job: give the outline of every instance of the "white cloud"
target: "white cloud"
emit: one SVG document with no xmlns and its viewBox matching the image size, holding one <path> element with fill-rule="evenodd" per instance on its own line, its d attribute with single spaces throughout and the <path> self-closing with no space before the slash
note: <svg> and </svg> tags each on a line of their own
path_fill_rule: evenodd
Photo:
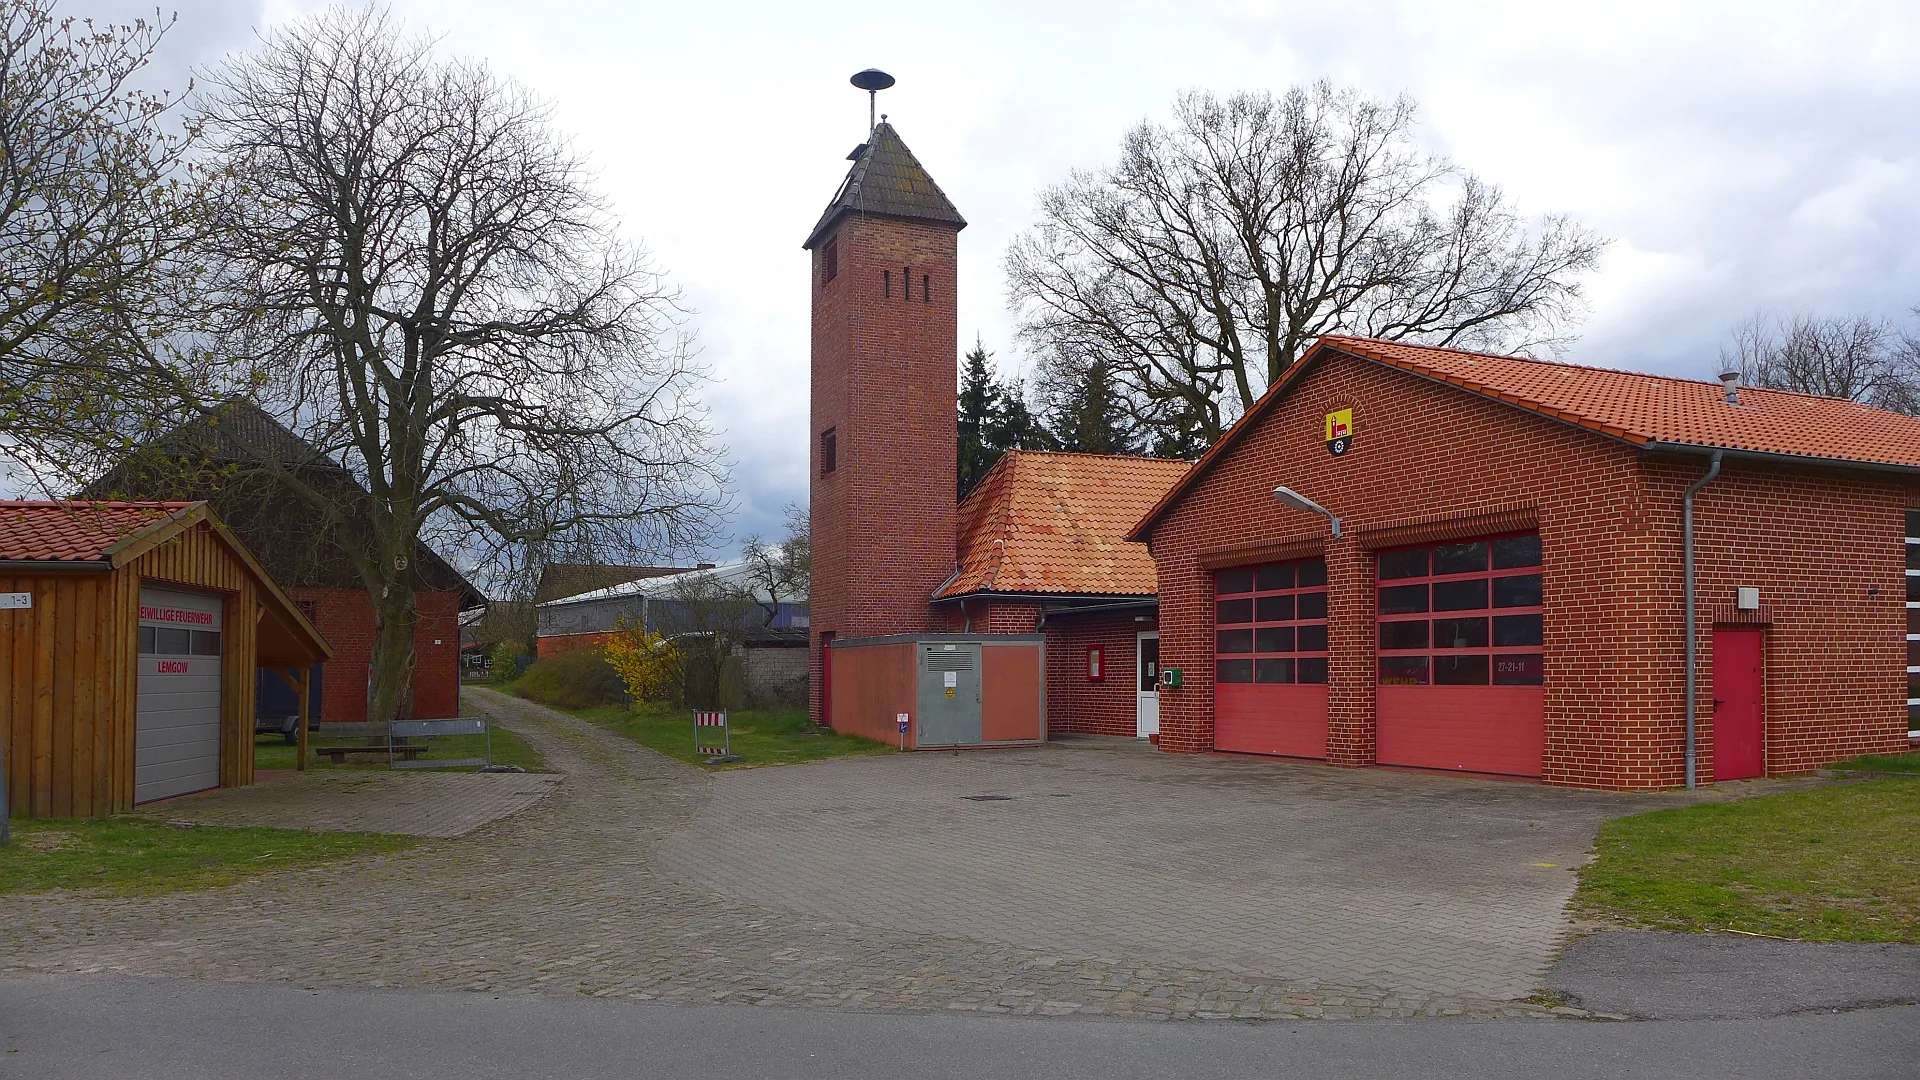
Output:
<svg viewBox="0 0 1920 1080">
<path fill-rule="evenodd" d="M 1111 158 L 1126 127 L 1165 108 L 1180 89 L 1272 89 L 1323 76 L 1382 95 L 1407 91 L 1422 102 L 1428 141 L 1504 188 L 1529 212 L 1569 211 L 1617 242 L 1592 286 L 1593 315 L 1573 360 L 1701 374 L 1712 368 L 1725 329 L 1760 305 L 1901 313 L 1920 299 L 1920 271 L 1911 241 L 1920 223 L 1920 190 L 1912 183 L 1920 137 L 1920 13 L 1911 3 L 1471 2 L 1007 3 L 901 6 L 400 0 L 403 16 L 443 35 L 449 52 L 481 57 L 556 103 L 556 121 L 592 159 L 631 236 L 643 239 L 686 291 L 706 358 L 720 380 L 708 397 L 738 461 L 743 532 L 777 529 L 781 504 L 804 499 L 808 325 L 803 240 L 865 128 L 865 101 L 844 80 L 859 67 L 882 66 L 901 79 L 881 105 L 972 224 L 961 236 L 961 341 L 980 333 L 1010 367 L 1016 364 L 999 266 L 1007 240 L 1029 220 L 1039 187 Z M 277 0 L 263 8 L 199 2 L 181 20 L 196 63 L 249 40 L 248 28 L 314 6 Z"/>
</svg>

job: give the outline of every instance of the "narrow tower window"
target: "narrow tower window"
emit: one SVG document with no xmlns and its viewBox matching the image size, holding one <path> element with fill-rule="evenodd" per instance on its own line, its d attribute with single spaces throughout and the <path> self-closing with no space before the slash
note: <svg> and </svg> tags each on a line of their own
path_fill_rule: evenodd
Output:
<svg viewBox="0 0 1920 1080">
<path fill-rule="evenodd" d="M 903 266 L 902 273 L 902 299 L 905 301 L 911 301 L 911 276 L 910 267 Z"/>
<path fill-rule="evenodd" d="M 820 434 L 820 471 L 823 476 L 834 472 L 837 468 L 837 429 L 829 428 Z"/>
<path fill-rule="evenodd" d="M 822 262 L 821 281 L 823 285 L 833 280 L 837 275 L 837 241 L 831 241 L 825 247 L 822 254 Z"/>
<path fill-rule="evenodd" d="M 931 299 L 930 286 L 930 275 L 923 275 L 922 281 L 923 291 L 923 302 L 930 303 Z"/>
<path fill-rule="evenodd" d="M 891 275 L 890 271 L 883 271 L 883 296 L 890 299 L 891 293 Z"/>
</svg>

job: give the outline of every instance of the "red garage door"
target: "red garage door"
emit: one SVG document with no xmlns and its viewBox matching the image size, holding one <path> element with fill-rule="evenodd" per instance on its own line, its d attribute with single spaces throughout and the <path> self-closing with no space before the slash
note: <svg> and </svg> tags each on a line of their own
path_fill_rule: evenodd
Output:
<svg viewBox="0 0 1920 1080">
<path fill-rule="evenodd" d="M 1529 776 L 1540 776 L 1544 744 L 1541 545 L 1537 534 L 1523 534 L 1379 552 L 1377 559 L 1378 634 L 1377 761 L 1386 764 Z"/>
<path fill-rule="evenodd" d="M 1325 758 L 1327 737 L 1327 607 L 1325 561 L 1314 559 L 1219 571 L 1216 577 L 1216 624 L 1215 748 L 1222 751 Z"/>
</svg>

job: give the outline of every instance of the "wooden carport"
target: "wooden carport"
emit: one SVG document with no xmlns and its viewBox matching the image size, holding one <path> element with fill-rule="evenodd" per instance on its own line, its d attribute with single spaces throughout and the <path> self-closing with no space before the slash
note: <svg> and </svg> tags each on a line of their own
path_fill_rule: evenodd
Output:
<svg viewBox="0 0 1920 1080">
<path fill-rule="evenodd" d="M 204 502 L 0 502 L 0 774 L 9 810 L 37 817 L 94 817 L 127 811 L 135 802 L 136 676 L 142 617 L 141 588 L 188 589 L 216 601 L 224 631 L 219 638 L 218 787 L 252 783 L 256 670 L 260 667 L 303 669 L 326 659 L 332 651 L 307 619 Z M 307 717 L 300 724 L 304 767 Z"/>
</svg>

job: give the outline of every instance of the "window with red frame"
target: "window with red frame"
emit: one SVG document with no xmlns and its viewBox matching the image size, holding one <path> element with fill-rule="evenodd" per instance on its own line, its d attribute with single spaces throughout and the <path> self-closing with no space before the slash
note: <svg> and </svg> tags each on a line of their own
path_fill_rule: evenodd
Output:
<svg viewBox="0 0 1920 1080">
<path fill-rule="evenodd" d="M 1325 683 L 1327 678 L 1327 595 L 1325 562 L 1321 558 L 1218 571 L 1216 578 L 1216 682 L 1224 683 Z"/>
<path fill-rule="evenodd" d="M 1377 556 L 1377 606 L 1379 682 L 1383 685 L 1541 685 L 1543 681 L 1541 543 L 1537 533 L 1381 551 Z"/>
</svg>

